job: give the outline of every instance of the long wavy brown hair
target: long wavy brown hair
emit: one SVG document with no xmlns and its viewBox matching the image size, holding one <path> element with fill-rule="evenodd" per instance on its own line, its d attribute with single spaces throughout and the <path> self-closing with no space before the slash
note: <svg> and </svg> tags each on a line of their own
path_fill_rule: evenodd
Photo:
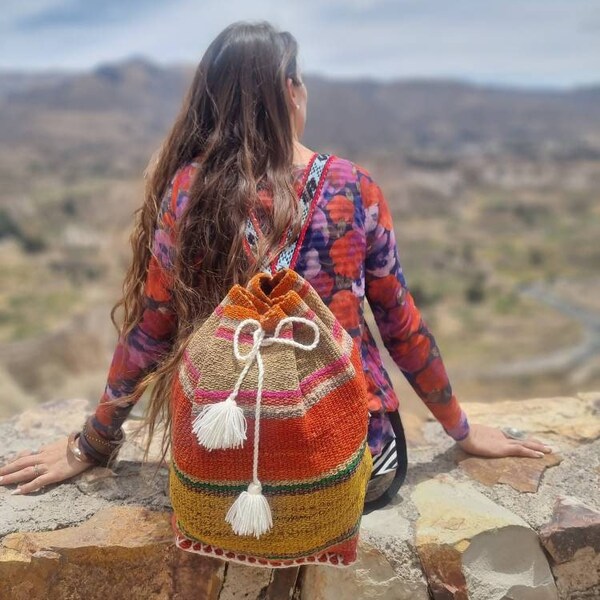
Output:
<svg viewBox="0 0 600 600">
<path fill-rule="evenodd" d="M 151 392 L 140 429 L 148 428 L 143 460 L 148 458 L 151 443 L 158 423 L 164 423 L 161 463 L 169 450 L 171 425 L 170 391 L 183 351 L 192 332 L 212 311 L 235 283 L 245 284 L 257 268 L 244 253 L 243 240 L 248 210 L 257 203 L 259 182 L 269 187 L 273 201 L 267 222 L 267 235 L 258 250 L 258 263 L 277 245 L 288 225 L 297 234 L 300 224 L 292 173 L 294 135 L 286 83 L 290 77 L 294 85 L 301 85 L 297 67 L 297 42 L 289 32 L 280 32 L 267 22 L 236 22 L 222 31 L 209 46 L 198 65 L 173 126 L 147 167 L 143 205 L 135 211 L 135 225 L 130 238 L 133 257 L 124 280 L 121 299 L 112 308 L 111 319 L 121 336 L 127 336 L 140 321 L 144 310 L 144 286 L 152 250 L 153 237 L 160 205 L 179 169 L 194 161 L 200 164 L 189 189 L 189 201 L 177 224 L 172 283 L 173 308 L 177 317 L 177 327 L 171 350 L 160 358 L 155 369 L 139 381 L 132 393 L 108 402 L 123 406 L 131 405 L 150 387 Z M 117 325 L 115 314 L 122 306 L 124 314 L 122 326 Z"/>
</svg>

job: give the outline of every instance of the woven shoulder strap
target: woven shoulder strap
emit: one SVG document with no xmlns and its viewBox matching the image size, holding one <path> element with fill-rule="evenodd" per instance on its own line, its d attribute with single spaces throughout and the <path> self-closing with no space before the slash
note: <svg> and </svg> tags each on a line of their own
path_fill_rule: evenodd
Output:
<svg viewBox="0 0 600 600">
<path fill-rule="evenodd" d="M 272 274 L 282 269 L 294 267 L 313 212 L 319 197 L 332 156 L 327 154 L 315 154 L 307 168 L 307 174 L 299 196 L 301 212 L 301 229 L 299 237 L 293 240 L 289 227 L 286 232 L 280 246 L 274 253 L 270 255 L 260 267 L 260 271 Z M 246 227 L 245 249 L 250 258 L 254 260 L 257 253 L 257 244 L 261 234 L 260 225 L 253 216 L 248 216 Z"/>
</svg>

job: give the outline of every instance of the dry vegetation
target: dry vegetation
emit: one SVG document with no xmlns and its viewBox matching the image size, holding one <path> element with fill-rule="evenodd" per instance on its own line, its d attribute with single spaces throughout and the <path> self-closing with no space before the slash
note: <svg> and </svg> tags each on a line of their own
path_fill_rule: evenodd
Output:
<svg viewBox="0 0 600 600">
<path fill-rule="evenodd" d="M 392 206 L 400 252 L 408 283 L 439 344 L 458 398 L 476 400 L 569 394 L 600 386 L 600 349 L 575 363 L 528 369 L 528 360 L 556 353 L 567 353 L 587 336 L 600 336 L 593 319 L 600 318 L 600 135 L 600 116 L 591 107 L 598 91 L 586 90 L 579 97 L 488 91 L 450 83 L 380 85 L 370 82 L 353 84 L 316 79 L 309 83 L 312 106 L 306 142 L 312 147 L 335 152 L 369 168 Z M 13 92 L 0 84 L 0 278 L 0 415 L 10 414 L 28 403 L 65 396 L 86 396 L 95 401 L 102 392 L 116 336 L 109 317 L 129 255 L 127 240 L 133 212 L 142 199 L 142 169 L 176 113 L 190 71 L 164 70 L 136 61 L 79 76 L 44 80 L 36 88 L 21 83 Z M 423 415 L 428 413 L 394 365 L 389 367 L 405 406 Z M 564 304 L 558 309 L 525 294 L 525 287 L 537 282 Z M 493 374 L 498 365 L 523 364 L 522 372 L 515 376 Z M 350 94 L 341 115 L 331 105 L 340 93 Z M 587 111 L 587 127 L 582 127 L 581 110 Z M 469 106 L 477 118 L 469 122 Z"/>
</svg>

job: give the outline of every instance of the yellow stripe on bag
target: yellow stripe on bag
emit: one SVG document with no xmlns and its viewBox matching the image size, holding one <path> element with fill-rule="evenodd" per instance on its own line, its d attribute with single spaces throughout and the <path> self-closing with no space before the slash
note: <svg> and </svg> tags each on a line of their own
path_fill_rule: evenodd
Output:
<svg viewBox="0 0 600 600">
<path fill-rule="evenodd" d="M 173 508 L 183 527 L 189 535 L 207 544 L 241 553 L 268 555 L 291 555 L 308 552 L 338 538 L 354 528 L 361 518 L 366 490 L 372 467 L 372 458 L 368 447 L 354 476 L 338 485 L 307 494 L 276 496 L 270 496 L 268 500 L 273 513 L 273 528 L 258 539 L 251 536 L 239 536 L 233 533 L 231 527 L 225 520 L 225 516 L 236 496 L 217 496 L 193 490 L 185 486 L 171 470 L 170 475 L 170 491 Z"/>
</svg>

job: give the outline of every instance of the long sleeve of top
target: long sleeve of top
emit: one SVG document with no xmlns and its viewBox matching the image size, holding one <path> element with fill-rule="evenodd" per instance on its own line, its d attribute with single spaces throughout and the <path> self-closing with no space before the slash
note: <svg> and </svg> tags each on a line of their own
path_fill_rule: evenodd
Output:
<svg viewBox="0 0 600 600">
<path fill-rule="evenodd" d="M 177 325 L 177 318 L 171 304 L 172 294 L 170 280 L 173 263 L 173 253 L 175 246 L 175 220 L 180 187 L 184 173 L 178 172 L 170 182 L 160 204 L 152 245 L 152 253 L 148 266 L 143 295 L 143 312 L 140 320 L 127 336 L 119 336 L 113 355 L 104 392 L 96 408 L 91 424 L 98 433 L 107 438 L 112 438 L 126 419 L 139 397 L 135 398 L 123 406 L 108 405 L 106 401 L 122 397 L 133 392 L 136 385 L 144 376 L 156 368 L 161 359 L 171 348 Z"/>
<path fill-rule="evenodd" d="M 365 214 L 366 248 L 365 271 L 365 294 L 371 308 L 383 341 L 392 358 L 415 391 L 448 434 L 456 440 L 464 439 L 469 432 L 469 424 L 465 413 L 452 390 L 442 358 L 434 337 L 427 327 L 408 287 L 400 262 L 390 210 L 382 191 L 366 170 L 362 169 L 359 173 L 361 192 Z"/>
</svg>

